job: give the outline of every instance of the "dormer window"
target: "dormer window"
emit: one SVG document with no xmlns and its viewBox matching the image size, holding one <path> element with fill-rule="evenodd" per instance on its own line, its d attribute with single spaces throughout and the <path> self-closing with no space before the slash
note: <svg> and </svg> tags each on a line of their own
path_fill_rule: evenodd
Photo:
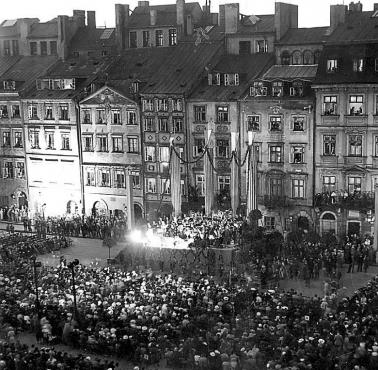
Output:
<svg viewBox="0 0 378 370">
<path fill-rule="evenodd" d="M 328 59 L 327 62 L 327 73 L 333 73 L 337 72 L 338 68 L 338 60 L 336 59 Z"/>
<path fill-rule="evenodd" d="M 253 86 L 250 87 L 250 96 L 258 97 L 259 96 L 267 96 L 267 88 L 268 87 L 264 86 L 263 82 L 254 82 Z"/>
<path fill-rule="evenodd" d="M 53 90 L 74 90 L 75 88 L 75 79 L 40 79 L 36 81 L 37 89 L 40 90 L 46 89 Z"/>
<path fill-rule="evenodd" d="M 275 97 L 279 97 L 283 96 L 283 83 L 281 81 L 277 81 L 272 83 L 272 96 Z"/>
<path fill-rule="evenodd" d="M 208 85 L 220 85 L 221 83 L 221 77 L 220 73 L 214 73 L 212 74 L 208 74 Z"/>
<path fill-rule="evenodd" d="M 355 58 L 357 59 L 353 59 L 353 72 L 363 72 L 364 70 L 365 63 L 363 58 Z"/>
<path fill-rule="evenodd" d="M 9 80 L 7 81 L 3 81 L 3 86 L 4 90 L 15 90 L 16 86 L 16 85 L 15 81 L 11 81 Z"/>
<path fill-rule="evenodd" d="M 296 97 L 300 96 L 299 97 L 303 96 L 303 91 L 304 93 L 303 87 L 303 83 L 300 81 L 295 81 L 290 88 L 290 96 Z"/>
<path fill-rule="evenodd" d="M 256 43 L 256 52 L 259 53 L 267 53 L 268 51 L 268 45 L 266 40 L 257 40 Z"/>
<path fill-rule="evenodd" d="M 238 86 L 239 84 L 239 74 L 237 73 L 233 74 L 225 74 L 224 77 L 224 85 L 227 86 Z"/>
</svg>

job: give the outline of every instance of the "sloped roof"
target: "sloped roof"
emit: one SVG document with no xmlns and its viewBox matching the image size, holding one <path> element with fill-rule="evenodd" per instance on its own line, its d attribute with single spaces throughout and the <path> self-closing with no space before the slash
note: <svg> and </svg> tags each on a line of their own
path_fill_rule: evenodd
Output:
<svg viewBox="0 0 378 370">
<path fill-rule="evenodd" d="M 171 26 L 176 25 L 177 21 L 176 4 L 170 4 L 168 5 L 146 6 L 139 6 L 135 8 L 130 17 L 129 24 L 128 28 L 145 28 L 151 26 L 150 21 L 150 10 L 157 10 L 156 26 Z M 185 13 L 192 13 L 195 7 L 199 7 L 201 9 L 199 4 L 197 2 L 193 3 L 185 3 Z"/>
<path fill-rule="evenodd" d="M 0 79 L 3 79 L 3 74 L 4 74 L 15 64 L 21 59 L 21 56 L 2 56 L 4 57 L 0 57 Z"/>
<path fill-rule="evenodd" d="M 238 99 L 245 91 L 251 79 L 256 77 L 262 73 L 274 63 L 274 53 L 265 53 L 261 54 L 257 54 L 241 56 L 242 55 L 224 55 L 219 62 L 210 72 L 215 73 L 239 73 L 239 86 L 208 85 L 207 75 L 203 80 L 200 86 L 190 95 L 190 99 L 208 101 L 233 101 Z"/>
<path fill-rule="evenodd" d="M 279 79 L 289 81 L 300 79 L 313 80 L 316 76 L 318 65 L 273 65 L 261 78 L 267 80 L 272 80 Z"/>
<path fill-rule="evenodd" d="M 56 20 L 54 20 L 44 23 L 35 23 L 31 25 L 30 32 L 28 36 L 28 38 L 56 38 L 58 35 L 58 25 Z"/>
<path fill-rule="evenodd" d="M 250 17 L 246 16 L 240 20 L 238 27 L 238 34 L 264 33 L 269 32 L 275 32 L 274 21 L 274 17 L 273 13 L 268 15 L 259 15 L 253 16 L 260 19 L 254 24 L 250 21 Z"/>
<path fill-rule="evenodd" d="M 97 28 L 95 29 L 87 27 L 81 27 L 76 33 L 72 39 L 70 46 L 71 50 L 85 50 L 92 49 L 101 50 L 103 47 L 115 45 L 115 28 Z M 105 32 L 109 32 L 109 37 L 103 38 L 102 36 Z"/>
<path fill-rule="evenodd" d="M 319 44 L 323 42 L 327 39 L 327 33 L 328 27 L 314 27 L 310 28 L 303 28 L 289 29 L 281 40 L 277 44 L 297 45 L 300 44 Z"/>
</svg>

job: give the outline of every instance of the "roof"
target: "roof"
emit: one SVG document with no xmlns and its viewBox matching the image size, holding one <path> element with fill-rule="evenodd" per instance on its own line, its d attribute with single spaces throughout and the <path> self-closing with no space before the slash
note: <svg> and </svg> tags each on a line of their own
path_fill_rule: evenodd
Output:
<svg viewBox="0 0 378 370">
<path fill-rule="evenodd" d="M 194 84 L 205 72 L 209 65 L 213 60 L 222 50 L 222 43 L 214 42 L 207 43 L 203 42 L 197 46 L 193 43 L 183 43 L 171 48 L 165 48 L 167 53 L 158 70 L 154 73 L 146 86 L 144 86 L 142 93 L 149 94 L 184 94 L 190 92 Z"/>
<path fill-rule="evenodd" d="M 328 38 L 328 43 L 345 43 L 376 42 L 378 38 L 378 17 L 372 17 L 375 12 L 369 11 L 362 12 L 348 12 L 346 18 L 345 23 L 340 24 Z"/>
<path fill-rule="evenodd" d="M 275 80 L 277 79 L 290 81 L 294 80 L 299 79 L 313 80 L 316 76 L 318 65 L 273 65 L 262 77 L 262 79 L 269 80 Z"/>
<path fill-rule="evenodd" d="M 98 28 L 94 29 L 89 27 L 81 27 L 76 33 L 72 39 L 70 46 L 71 50 L 94 50 L 92 49 L 100 50 L 104 47 L 111 46 L 115 45 L 115 28 Z"/>
<path fill-rule="evenodd" d="M 3 79 L 2 75 L 6 73 L 6 71 L 10 68 L 22 58 L 19 56 L 2 56 L 4 57 L 0 57 L 0 79 Z"/>
<path fill-rule="evenodd" d="M 156 26 L 172 26 L 177 24 L 177 19 L 176 4 L 171 4 L 167 5 L 147 6 L 139 6 L 135 8 L 130 17 L 128 28 L 145 28 L 151 26 L 150 21 L 150 10 L 156 10 L 157 12 Z M 194 3 L 185 3 L 185 13 L 192 13 L 197 6 L 201 10 L 200 5 L 196 2 Z"/>
<path fill-rule="evenodd" d="M 207 76 L 202 82 L 200 86 L 191 94 L 190 98 L 194 100 L 213 101 L 233 101 L 238 99 L 245 91 L 251 79 L 256 77 L 265 71 L 268 67 L 274 63 L 274 53 L 265 53 L 261 54 L 257 54 L 241 56 L 241 55 L 224 55 L 219 62 L 210 72 L 216 73 L 239 73 L 239 86 L 210 85 L 209 86 Z"/>
<path fill-rule="evenodd" d="M 1 23 L 0 28 L 0 37 L 12 37 L 19 36 L 19 24 L 24 21 L 25 22 L 30 24 L 34 23 L 39 22 L 39 18 L 20 18 L 16 20 L 6 20 Z"/>
<path fill-rule="evenodd" d="M 264 33 L 271 32 L 275 32 L 274 21 L 274 15 L 267 15 L 245 16 L 240 20 L 238 27 L 238 34 Z"/>
<path fill-rule="evenodd" d="M 56 38 L 58 35 L 58 25 L 57 20 L 53 20 L 45 23 L 35 23 L 31 25 L 30 32 L 28 36 L 28 38 Z"/>
<path fill-rule="evenodd" d="M 313 27 L 311 28 L 293 28 L 288 30 L 284 36 L 278 43 L 279 44 L 295 45 L 306 44 L 319 44 L 323 42 L 327 39 L 327 35 L 328 27 Z"/>
</svg>

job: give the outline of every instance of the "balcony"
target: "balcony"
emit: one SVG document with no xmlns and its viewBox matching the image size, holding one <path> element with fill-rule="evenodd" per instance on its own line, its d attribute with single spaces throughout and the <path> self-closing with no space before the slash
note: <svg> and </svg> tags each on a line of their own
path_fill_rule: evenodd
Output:
<svg viewBox="0 0 378 370">
<path fill-rule="evenodd" d="M 324 114 L 326 115 L 322 115 L 322 124 L 325 125 L 334 125 L 338 124 L 340 115 L 327 114 L 329 115 Z"/>
<path fill-rule="evenodd" d="M 367 125 L 368 117 L 367 115 L 362 115 L 345 115 L 345 117 L 347 125 L 354 126 L 365 126 Z"/>
<path fill-rule="evenodd" d="M 288 197 L 287 196 L 279 195 L 265 195 L 263 196 L 259 196 L 259 203 L 262 203 L 265 207 L 270 208 L 278 208 L 289 207 L 290 205 L 290 201 Z"/>
<path fill-rule="evenodd" d="M 346 191 L 339 190 L 337 191 L 319 193 L 315 194 L 314 199 L 314 207 L 328 206 L 336 208 L 347 209 L 370 210 L 374 209 L 374 192 L 361 192 L 349 193 Z"/>
</svg>

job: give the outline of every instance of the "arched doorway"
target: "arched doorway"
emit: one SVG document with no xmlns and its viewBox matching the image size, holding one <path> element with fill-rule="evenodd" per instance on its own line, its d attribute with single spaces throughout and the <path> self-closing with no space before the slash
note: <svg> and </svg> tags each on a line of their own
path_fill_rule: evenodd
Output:
<svg viewBox="0 0 378 370">
<path fill-rule="evenodd" d="M 138 204 L 134 204 L 134 219 L 137 221 L 142 219 L 143 217 L 143 212 L 141 206 Z"/>
<path fill-rule="evenodd" d="M 320 227 L 321 235 L 328 233 L 331 233 L 336 234 L 337 232 L 336 215 L 330 212 L 326 212 L 321 216 L 320 221 Z"/>
<path fill-rule="evenodd" d="M 67 202 L 66 211 L 67 214 L 70 215 L 77 213 L 78 209 L 77 203 L 75 201 L 71 200 Z"/>
<path fill-rule="evenodd" d="M 303 216 L 299 216 L 297 220 L 297 225 L 298 229 L 305 230 L 309 231 L 309 221 L 307 217 Z"/>
<path fill-rule="evenodd" d="M 18 206 L 21 210 L 23 207 L 26 208 L 28 207 L 28 202 L 27 197 L 25 193 L 21 191 L 18 195 Z"/>
<path fill-rule="evenodd" d="M 97 216 L 106 215 L 108 212 L 108 207 L 105 201 L 101 199 L 102 200 L 96 201 L 93 205 L 92 210 L 92 214 L 95 218 Z"/>
</svg>

